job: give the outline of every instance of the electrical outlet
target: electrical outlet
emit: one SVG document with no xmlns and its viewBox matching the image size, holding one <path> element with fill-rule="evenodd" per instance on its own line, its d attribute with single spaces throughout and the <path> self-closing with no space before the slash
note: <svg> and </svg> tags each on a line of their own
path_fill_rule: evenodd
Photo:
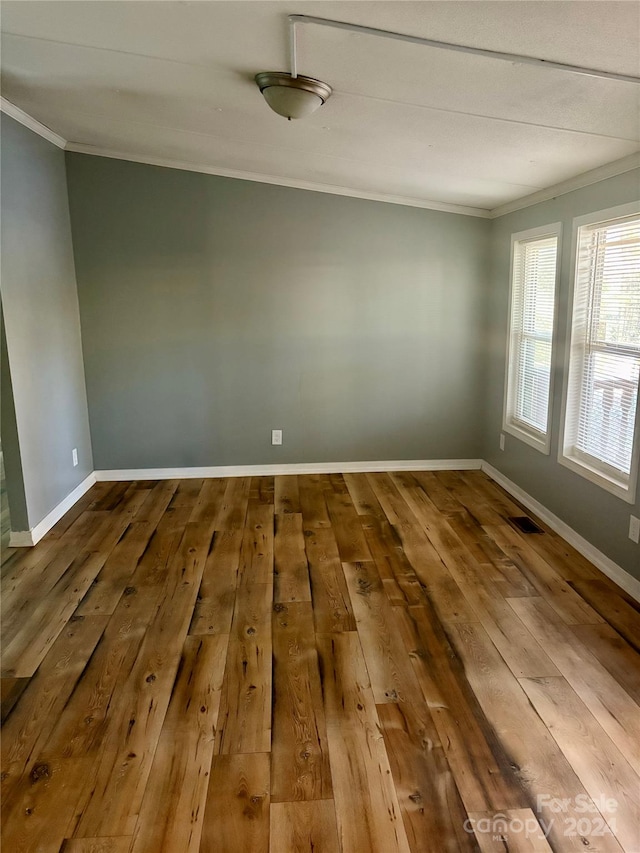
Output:
<svg viewBox="0 0 640 853">
<path fill-rule="evenodd" d="M 640 543 L 640 518 L 634 516 L 630 516 L 629 533 L 629 538 L 636 543 Z"/>
<path fill-rule="evenodd" d="M 72 459 L 73 465 L 75 468 L 78 464 L 78 452 L 76 447 L 72 451 Z"/>
<path fill-rule="evenodd" d="M 501 433 L 500 436 L 499 444 L 501 452 L 502 451 L 504 451 L 505 447 L 505 435 Z"/>
<path fill-rule="evenodd" d="M 271 440 L 272 445 L 282 445 L 283 441 L 283 431 L 280 429 L 272 429 Z"/>
</svg>

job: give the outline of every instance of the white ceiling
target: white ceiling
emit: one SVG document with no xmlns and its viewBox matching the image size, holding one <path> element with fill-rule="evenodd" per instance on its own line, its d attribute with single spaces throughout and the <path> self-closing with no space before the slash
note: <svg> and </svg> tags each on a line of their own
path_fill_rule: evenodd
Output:
<svg viewBox="0 0 640 853">
<path fill-rule="evenodd" d="M 384 2 L 244 2 L 100 2 L 11 2 L 2 3 L 2 96 L 72 143 L 96 151 L 152 161 L 175 161 L 213 172 L 257 176 L 280 183 L 340 188 L 348 193 L 400 199 L 426 206 L 437 203 L 489 210 L 640 150 L 640 86 L 457 53 L 309 25 L 299 28 L 299 72 L 324 80 L 334 88 L 334 95 L 316 114 L 298 122 L 288 122 L 268 109 L 252 79 L 261 70 L 288 70 L 287 15 L 297 13 L 330 18 L 441 40 L 633 75 L 640 75 L 640 3 L 609 0 L 543 0 Z"/>
</svg>

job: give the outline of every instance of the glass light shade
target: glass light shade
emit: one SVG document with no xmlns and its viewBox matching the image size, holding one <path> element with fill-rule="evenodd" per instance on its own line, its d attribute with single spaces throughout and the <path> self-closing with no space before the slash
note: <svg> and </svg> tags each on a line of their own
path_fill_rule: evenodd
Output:
<svg viewBox="0 0 640 853">
<path fill-rule="evenodd" d="M 299 119 L 311 114 L 323 104 L 332 93 L 331 87 L 321 81 L 301 75 L 294 78 L 287 72 L 262 72 L 256 75 L 255 80 L 270 108 L 278 114 L 289 119 Z"/>
<path fill-rule="evenodd" d="M 311 114 L 325 102 L 319 96 L 307 90 L 278 86 L 271 86 L 264 89 L 262 93 L 270 108 L 281 116 L 291 119 L 299 119 Z"/>
</svg>

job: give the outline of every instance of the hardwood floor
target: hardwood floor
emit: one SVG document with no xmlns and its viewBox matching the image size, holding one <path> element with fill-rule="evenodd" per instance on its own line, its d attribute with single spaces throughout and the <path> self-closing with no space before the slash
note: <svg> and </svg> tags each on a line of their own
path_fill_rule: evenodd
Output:
<svg viewBox="0 0 640 853">
<path fill-rule="evenodd" d="M 640 851 L 640 606 L 551 531 L 525 534 L 509 519 L 529 515 L 480 471 L 424 473 L 320 475 L 96 484 L 34 549 L 6 551 L 2 572 L 2 841 L 6 853 L 383 853 L 479 851 Z"/>
</svg>

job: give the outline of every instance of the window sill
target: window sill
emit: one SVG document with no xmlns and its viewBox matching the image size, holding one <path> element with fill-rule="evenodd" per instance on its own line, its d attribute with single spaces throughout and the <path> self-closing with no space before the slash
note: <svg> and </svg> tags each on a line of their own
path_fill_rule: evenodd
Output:
<svg viewBox="0 0 640 853">
<path fill-rule="evenodd" d="M 582 459 L 561 452 L 558 459 L 559 463 L 570 470 L 612 494 L 620 498 L 627 503 L 632 504 L 635 502 L 635 478 L 632 477 L 629 483 L 619 480 L 617 480 L 592 466 Z"/>
<path fill-rule="evenodd" d="M 517 423 L 511 422 L 503 422 L 502 427 L 503 431 L 511 435 L 542 453 L 546 455 L 550 454 L 550 435 L 537 434 L 528 431 L 521 427 Z"/>
</svg>

